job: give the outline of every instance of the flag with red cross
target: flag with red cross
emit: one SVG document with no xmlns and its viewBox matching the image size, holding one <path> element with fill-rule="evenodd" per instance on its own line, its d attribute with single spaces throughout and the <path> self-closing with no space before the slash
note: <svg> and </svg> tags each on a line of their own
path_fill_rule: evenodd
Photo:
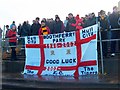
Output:
<svg viewBox="0 0 120 90">
<path fill-rule="evenodd" d="M 51 75 L 70 76 L 75 76 L 91 74 L 98 74 L 98 70 L 97 51 L 97 36 L 98 24 L 91 26 L 83 29 L 79 31 L 69 32 L 62 33 L 56 34 L 51 34 L 43 36 L 31 36 L 25 37 L 25 44 L 26 60 L 25 64 L 24 73 L 28 74 L 47 75 Z"/>
</svg>

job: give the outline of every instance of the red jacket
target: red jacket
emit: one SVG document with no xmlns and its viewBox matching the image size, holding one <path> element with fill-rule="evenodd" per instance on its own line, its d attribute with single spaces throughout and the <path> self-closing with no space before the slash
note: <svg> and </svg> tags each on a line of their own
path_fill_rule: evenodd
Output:
<svg viewBox="0 0 120 90">
<path fill-rule="evenodd" d="M 39 35 L 46 35 L 50 34 L 50 30 L 49 27 L 45 26 L 46 27 L 41 27 L 39 30 Z"/>
<path fill-rule="evenodd" d="M 16 42 L 17 40 L 16 33 L 17 35 L 16 31 L 10 30 L 9 30 L 7 34 L 8 39 L 9 37 L 9 42 Z"/>
</svg>

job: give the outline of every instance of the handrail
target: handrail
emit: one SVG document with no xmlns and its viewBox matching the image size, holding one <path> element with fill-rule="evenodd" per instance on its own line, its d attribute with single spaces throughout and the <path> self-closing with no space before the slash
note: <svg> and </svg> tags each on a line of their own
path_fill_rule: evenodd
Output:
<svg viewBox="0 0 120 90">
<path fill-rule="evenodd" d="M 104 31 L 119 31 L 120 30 L 120 28 L 116 28 L 116 29 L 110 29 L 111 30 L 105 29 L 105 30 L 101 30 L 103 33 Z M 12 38 L 3 38 L 3 41 L 4 39 L 12 39 Z M 22 37 L 17 37 L 19 39 L 19 38 L 24 38 L 25 36 Z M 32 36 L 37 36 L 37 35 L 32 35 Z M 14 38 L 13 39 L 14 39 Z"/>
<path fill-rule="evenodd" d="M 101 40 L 103 42 L 118 41 L 120 41 L 120 39 L 103 39 L 105 40 Z M 16 37 L 17 41 L 18 40 L 25 38 L 27 36 L 24 36 L 20 37 Z M 11 39 L 16 39 L 14 38 L 3 38 L 2 41 L 10 40 Z M 120 30 L 120 28 L 115 28 L 117 29 L 112 29 L 109 31 L 116 31 Z M 16 45 L 15 47 L 18 46 L 24 47 L 26 45 Z M 102 31 L 101 29 L 100 32 L 104 32 L 105 31 L 106 33 L 107 30 L 108 29 Z M 2 46 L 5 47 L 13 47 L 15 46 Z M 96 41 L 99 42 L 101 41 L 99 40 Z M 36 36 L 38 35 L 34 35 L 32 36 Z M 94 42 L 94 41 L 93 40 L 93 42 Z"/>
<path fill-rule="evenodd" d="M 102 40 L 102 42 L 106 42 L 115 41 L 120 41 L 120 39 L 105 39 L 107 40 Z M 25 47 L 25 45 L 21 45 L 19 44 L 15 46 L 2 46 L 5 47 L 15 47 L 20 46 L 21 47 Z M 100 40 L 97 40 L 97 42 L 100 42 Z M 96 41 L 91 41 L 94 42 Z"/>
</svg>

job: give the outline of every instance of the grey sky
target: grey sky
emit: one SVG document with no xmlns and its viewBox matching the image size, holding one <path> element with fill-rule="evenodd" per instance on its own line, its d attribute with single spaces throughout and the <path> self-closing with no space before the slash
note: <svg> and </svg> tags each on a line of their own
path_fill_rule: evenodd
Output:
<svg viewBox="0 0 120 90">
<path fill-rule="evenodd" d="M 84 16 L 84 15 L 89 13 L 94 12 L 96 13 L 102 9 L 108 12 L 108 11 L 112 11 L 113 6 L 117 5 L 119 4 L 117 4 L 119 0 L 0 0 L 0 24 L 1 28 L 2 26 L 7 24 L 11 24 L 13 20 L 15 20 L 17 24 L 21 23 L 26 20 L 29 20 L 30 22 L 31 23 L 33 19 L 38 16 L 38 17 L 42 18 L 41 19 L 45 17 L 46 18 L 54 18 L 55 14 L 58 14 L 63 21 L 65 18 L 70 12 L 74 14 L 74 15 L 79 14 L 81 15 L 79 16 Z"/>
</svg>

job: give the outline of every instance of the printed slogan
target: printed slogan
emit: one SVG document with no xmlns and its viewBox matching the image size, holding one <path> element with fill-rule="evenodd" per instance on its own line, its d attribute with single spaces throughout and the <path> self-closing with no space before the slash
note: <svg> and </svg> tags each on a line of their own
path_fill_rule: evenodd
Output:
<svg viewBox="0 0 120 90">
<path fill-rule="evenodd" d="M 47 75 L 54 75 L 71 76 L 75 76 L 91 74 L 96 74 L 98 73 L 97 54 L 97 29 L 98 25 L 93 25 L 93 26 L 85 28 L 79 31 L 61 33 L 57 34 L 51 34 L 43 36 L 31 36 L 25 37 L 25 42 L 26 48 L 25 46 L 26 56 L 26 61 L 25 66 L 24 73 L 28 74 Z M 92 49 L 92 53 L 91 51 Z"/>
</svg>

